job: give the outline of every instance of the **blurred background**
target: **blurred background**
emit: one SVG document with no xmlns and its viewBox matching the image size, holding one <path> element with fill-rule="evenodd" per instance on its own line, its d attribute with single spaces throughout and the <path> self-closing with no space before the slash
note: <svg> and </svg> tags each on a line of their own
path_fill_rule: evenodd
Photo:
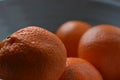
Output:
<svg viewBox="0 0 120 80">
<path fill-rule="evenodd" d="M 44 27 L 44 28 L 53 32 L 55 32 L 58 27 L 62 24 L 67 21 L 74 20 L 79 20 L 87 22 L 93 25 L 102 24 L 110 24 L 118 26 L 120 26 L 120 0 L 0 0 L 0 40 L 1 40 L 8 36 L 17 30 L 24 27 L 28 26 L 32 26 L 32 25 Z"/>
</svg>

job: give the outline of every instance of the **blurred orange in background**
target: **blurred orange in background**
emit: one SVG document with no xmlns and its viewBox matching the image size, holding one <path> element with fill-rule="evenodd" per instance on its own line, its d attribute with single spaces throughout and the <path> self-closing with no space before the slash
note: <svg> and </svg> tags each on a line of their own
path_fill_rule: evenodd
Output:
<svg viewBox="0 0 120 80">
<path fill-rule="evenodd" d="M 61 26 L 60 27 L 57 31 L 56 34 L 63 42 L 67 50 L 67 56 L 70 57 L 78 57 L 78 50 L 77 52 L 78 48 L 78 44 L 81 37 L 87 30 L 91 28 L 91 25 L 85 22 L 79 21 L 69 21 L 65 23 Z"/>
<path fill-rule="evenodd" d="M 66 69 L 62 76 L 61 76 L 60 80 L 103 80 L 101 74 L 99 72 L 93 65 L 86 61 L 82 59 L 78 58 L 67 58 L 66 67 Z"/>
<path fill-rule="evenodd" d="M 85 33 L 82 37 L 79 44 L 79 57 L 85 59 L 90 62 L 102 73 L 104 80 L 120 80 L 120 29 L 115 26 L 111 25 L 107 25 L 103 24 L 105 25 L 99 25 L 92 28 Z"/>
</svg>

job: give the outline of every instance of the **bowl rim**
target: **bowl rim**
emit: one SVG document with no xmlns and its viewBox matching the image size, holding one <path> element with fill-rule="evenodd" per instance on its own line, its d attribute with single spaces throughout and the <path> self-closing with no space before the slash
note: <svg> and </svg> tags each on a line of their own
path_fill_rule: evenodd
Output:
<svg viewBox="0 0 120 80">
<path fill-rule="evenodd" d="M 90 0 L 93 2 L 97 2 L 103 4 L 103 3 L 109 5 L 113 5 L 117 7 L 120 7 L 120 1 L 110 0 Z"/>
</svg>

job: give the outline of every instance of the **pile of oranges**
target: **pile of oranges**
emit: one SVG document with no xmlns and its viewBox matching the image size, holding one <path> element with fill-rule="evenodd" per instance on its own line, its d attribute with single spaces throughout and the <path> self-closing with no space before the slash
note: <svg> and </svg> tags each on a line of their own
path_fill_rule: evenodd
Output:
<svg viewBox="0 0 120 80">
<path fill-rule="evenodd" d="M 55 34 L 51 32 L 40 27 L 32 26 L 27 27 L 19 30 L 14 33 L 7 38 L 0 42 L 0 79 L 5 80 L 120 80 L 120 29 L 116 26 L 105 24 L 93 26 L 85 22 L 79 21 L 70 21 L 65 23 L 59 27 Z"/>
<path fill-rule="evenodd" d="M 76 57 L 76 61 L 72 59 L 67 61 L 66 64 L 66 68 L 65 72 L 62 76 L 62 79 L 60 80 L 120 80 L 120 29 L 116 26 L 106 24 L 98 25 L 92 27 L 88 24 L 84 22 L 78 21 L 69 21 L 64 24 L 57 30 L 56 35 L 62 40 L 65 45 L 66 46 L 68 59 L 70 58 L 68 57 Z M 85 62 L 81 63 L 80 64 L 80 59 L 83 59 L 89 62 L 89 64 Z M 91 63 L 96 69 L 96 70 L 92 68 L 87 68 L 91 66 Z M 99 71 L 100 73 L 101 74 L 95 73 L 94 75 L 94 71 Z M 67 73 L 72 69 L 71 74 Z M 68 77 L 71 79 L 66 79 Z M 69 75 L 73 74 L 72 75 L 72 76 Z M 103 79 L 101 77 L 102 75 Z M 78 59 L 79 57 L 79 60 L 77 60 Z M 84 65 L 85 64 L 87 65 Z M 85 67 L 82 67 L 83 66 Z M 91 73 L 88 73 L 89 72 Z M 92 76 L 93 75 L 95 76 Z M 74 78 L 76 79 L 73 79 Z"/>
</svg>

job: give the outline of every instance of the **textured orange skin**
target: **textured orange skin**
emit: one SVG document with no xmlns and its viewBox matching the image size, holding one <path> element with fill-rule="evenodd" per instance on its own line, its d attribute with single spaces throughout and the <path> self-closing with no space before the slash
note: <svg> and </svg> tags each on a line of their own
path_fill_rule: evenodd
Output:
<svg viewBox="0 0 120 80">
<path fill-rule="evenodd" d="M 61 80 L 103 80 L 101 75 L 98 71 L 93 65 L 86 61 L 82 59 L 78 58 L 67 58 L 66 66 L 66 70 L 65 71 L 60 79 Z"/>
<path fill-rule="evenodd" d="M 87 60 L 92 63 L 92 64 L 96 66 L 96 68 L 100 71 L 103 76 L 104 80 L 120 80 L 120 29 L 114 26 L 110 25 L 106 25 L 108 24 L 104 25 L 99 25 L 93 28 L 92 28 L 85 33 L 81 39 L 79 46 L 79 57 Z"/>
<path fill-rule="evenodd" d="M 66 50 L 63 44 L 59 38 L 52 33 L 44 29 L 38 27 L 32 26 L 30 27 L 29 27 L 21 29 L 14 33 L 7 39 L 0 43 L 1 46 L 2 44 L 0 51 L 0 77 L 4 79 L 2 80 L 58 80 L 62 73 L 64 72 L 66 60 L 67 55 L 66 54 Z"/>
<path fill-rule="evenodd" d="M 67 50 L 67 56 L 70 57 L 78 57 L 78 50 L 77 52 L 78 48 L 78 44 L 81 37 L 81 36 L 92 26 L 84 22 L 78 21 L 70 21 L 68 22 L 67 22 L 60 27 L 57 31 L 56 34 L 63 42 L 64 43 Z"/>
</svg>

